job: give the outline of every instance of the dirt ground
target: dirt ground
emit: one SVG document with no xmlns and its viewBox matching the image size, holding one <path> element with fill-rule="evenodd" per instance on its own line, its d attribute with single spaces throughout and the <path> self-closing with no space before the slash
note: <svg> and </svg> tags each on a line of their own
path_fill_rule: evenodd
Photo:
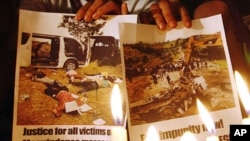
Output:
<svg viewBox="0 0 250 141">
<path fill-rule="evenodd" d="M 133 78 L 133 83 L 127 83 L 129 99 L 130 104 L 131 122 L 132 125 L 137 125 L 154 122 L 184 117 L 193 115 L 198 114 L 195 97 L 193 99 L 192 104 L 188 107 L 187 111 L 183 112 L 177 111 L 177 108 L 181 107 L 180 99 L 184 98 L 189 92 L 187 88 L 187 90 L 183 89 L 176 92 L 172 95 L 167 98 L 163 97 L 147 103 L 146 102 L 149 96 L 158 97 L 161 92 L 168 91 L 169 87 L 165 79 L 159 80 L 158 84 L 154 84 L 152 80 L 150 75 L 143 75 Z M 206 107 L 210 111 L 214 111 L 226 109 L 234 107 L 235 103 L 231 86 L 230 81 L 229 74 L 227 69 L 215 69 L 214 67 L 210 67 L 203 70 L 192 70 L 193 74 L 197 74 L 201 75 L 205 78 L 207 85 L 207 89 L 203 91 L 203 95 L 198 97 Z M 176 71 L 169 74 L 174 83 L 178 83 L 179 75 L 179 71 Z M 156 114 L 158 116 L 152 116 Z"/>
<path fill-rule="evenodd" d="M 111 112 L 110 103 L 110 99 L 112 87 L 104 88 L 99 88 L 96 92 L 95 90 L 87 92 L 88 99 L 86 103 L 92 108 L 91 110 L 84 112 L 80 115 L 76 112 L 64 113 L 59 117 L 55 117 L 51 110 L 57 105 L 57 100 L 49 96 L 44 93 L 45 85 L 39 82 L 35 82 L 31 80 L 32 71 L 28 68 L 21 68 L 19 78 L 17 103 L 17 125 L 93 125 L 95 120 L 100 119 L 105 121 L 104 125 L 113 125 L 114 123 Z M 208 85 L 208 89 L 202 93 L 205 95 L 206 101 L 209 105 L 208 110 L 213 111 L 227 109 L 235 106 L 234 100 L 230 83 L 229 75 L 227 69 L 216 70 L 213 68 L 209 68 L 206 70 L 200 70 L 193 73 L 203 75 Z M 186 112 L 182 113 L 175 110 L 171 109 L 172 103 L 187 93 L 183 92 L 182 93 L 178 93 L 163 102 L 159 101 L 153 102 L 149 104 L 138 106 L 130 109 L 130 118 L 132 125 L 135 125 L 183 117 L 197 114 L 196 106 L 190 106 Z M 147 76 L 141 76 L 133 78 L 133 82 L 131 83 L 127 81 L 129 104 L 130 106 L 139 101 L 145 100 L 150 94 L 156 95 L 160 92 L 168 89 L 163 85 L 167 82 L 163 81 L 156 85 L 154 85 L 149 75 Z M 76 93 L 82 88 L 80 88 L 68 83 L 68 78 L 64 76 L 65 70 L 61 69 L 42 69 L 50 78 L 54 79 L 67 86 L 72 93 Z M 77 71 L 81 74 L 88 73 L 97 73 L 101 71 L 97 68 L 94 67 L 90 69 L 79 68 Z M 173 72 L 169 74 L 173 80 L 178 78 L 179 72 Z M 121 72 L 120 67 L 114 69 L 113 67 L 111 73 L 120 76 L 122 74 L 116 74 L 117 72 Z M 125 93 L 125 85 L 120 85 L 122 93 Z M 28 94 L 30 97 L 24 101 L 23 97 Z M 79 94 L 78 97 L 83 97 L 85 94 Z M 106 69 L 107 72 L 110 69 Z M 178 107 L 180 105 L 174 105 Z"/>
<path fill-rule="evenodd" d="M 21 68 L 20 70 L 19 83 L 17 84 L 18 90 L 18 96 L 16 101 L 17 107 L 17 125 L 94 125 L 94 121 L 101 119 L 105 122 L 104 125 L 114 125 L 113 117 L 112 116 L 110 102 L 110 98 L 112 90 L 112 86 L 105 88 L 100 88 L 97 90 L 93 90 L 83 94 L 76 94 L 81 88 L 68 83 L 69 79 L 64 76 L 65 70 L 63 69 L 42 69 L 42 71 L 46 73 L 48 77 L 56 80 L 69 88 L 69 91 L 75 94 L 80 97 L 87 95 L 88 98 L 85 104 L 93 108 L 87 111 L 82 112 L 82 116 L 75 111 L 68 113 L 63 113 L 60 117 L 56 117 L 52 112 L 52 108 L 56 106 L 58 101 L 50 96 L 46 95 L 44 91 L 46 87 L 42 82 L 36 82 L 31 80 L 32 72 L 31 68 Z M 101 70 L 96 67 L 94 68 L 78 68 L 76 71 L 80 74 L 88 73 L 91 74 L 99 73 L 100 71 L 104 71 L 109 72 L 117 76 L 121 76 L 120 66 L 115 68 L 105 67 Z M 123 84 L 119 84 L 122 94 L 125 88 Z"/>
</svg>

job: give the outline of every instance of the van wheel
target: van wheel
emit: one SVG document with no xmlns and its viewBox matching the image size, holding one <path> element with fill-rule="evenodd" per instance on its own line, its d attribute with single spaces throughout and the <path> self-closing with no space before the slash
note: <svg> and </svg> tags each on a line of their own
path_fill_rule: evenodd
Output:
<svg viewBox="0 0 250 141">
<path fill-rule="evenodd" d="M 77 61 L 73 60 L 67 60 L 64 65 L 64 69 L 68 70 L 73 69 L 74 71 L 77 67 L 78 69 L 78 65 Z"/>
</svg>

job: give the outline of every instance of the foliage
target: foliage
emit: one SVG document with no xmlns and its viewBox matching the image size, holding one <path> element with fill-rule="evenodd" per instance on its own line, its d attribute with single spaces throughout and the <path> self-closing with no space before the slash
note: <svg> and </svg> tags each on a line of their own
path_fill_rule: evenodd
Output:
<svg viewBox="0 0 250 141">
<path fill-rule="evenodd" d="M 65 28 L 68 30 L 69 34 L 73 36 L 77 39 L 83 43 L 86 43 L 88 38 L 88 37 L 96 35 L 101 35 L 103 34 L 101 30 L 101 29 L 106 23 L 107 17 L 101 17 L 100 19 L 91 21 L 92 22 L 84 22 L 83 20 L 79 21 L 75 20 L 74 16 L 68 15 L 64 15 L 62 18 L 62 24 L 61 22 L 58 26 L 58 28 Z"/>
<path fill-rule="evenodd" d="M 178 39 L 171 41 L 164 42 L 158 43 L 151 43 L 151 44 L 143 42 L 139 42 L 134 44 L 125 44 L 124 48 L 130 52 L 136 52 L 129 55 L 127 54 L 126 58 L 126 62 L 130 62 L 130 64 L 134 62 L 134 64 L 138 64 L 142 63 L 144 64 L 148 63 L 147 59 L 148 60 L 152 61 L 157 58 L 160 58 L 160 61 L 164 62 L 181 61 L 185 52 L 187 45 L 188 40 L 189 39 L 186 38 L 182 39 Z M 205 60 L 221 60 L 225 59 L 225 55 L 224 50 L 222 43 L 215 43 L 216 40 L 211 44 L 210 41 L 215 38 L 214 37 L 214 36 L 218 37 L 216 38 L 218 41 L 221 37 L 216 34 L 213 34 L 209 35 L 205 35 L 200 39 L 193 44 L 192 56 L 193 58 L 197 58 Z M 136 54 L 136 56 L 132 56 L 130 55 L 137 53 Z M 135 61 L 135 57 L 136 58 L 137 61 Z M 139 55 L 137 54 L 141 54 L 141 56 Z"/>
</svg>

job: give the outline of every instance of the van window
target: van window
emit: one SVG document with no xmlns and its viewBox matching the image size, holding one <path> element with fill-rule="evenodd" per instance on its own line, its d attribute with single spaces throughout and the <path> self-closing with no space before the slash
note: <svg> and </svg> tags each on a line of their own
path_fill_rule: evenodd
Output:
<svg viewBox="0 0 250 141">
<path fill-rule="evenodd" d="M 85 59 L 84 54 L 85 47 L 81 45 L 78 41 L 72 38 L 66 38 L 65 36 L 64 40 L 65 46 L 65 56 L 70 57 L 76 57 L 79 61 L 83 61 Z"/>
<path fill-rule="evenodd" d="M 49 58 L 50 56 L 51 49 L 51 45 L 47 42 L 42 42 L 38 44 L 37 47 L 36 56 L 39 57 Z"/>
<path fill-rule="evenodd" d="M 27 43 L 28 39 L 29 39 L 31 34 L 29 33 L 22 32 L 22 37 L 21 44 L 23 45 Z"/>
</svg>

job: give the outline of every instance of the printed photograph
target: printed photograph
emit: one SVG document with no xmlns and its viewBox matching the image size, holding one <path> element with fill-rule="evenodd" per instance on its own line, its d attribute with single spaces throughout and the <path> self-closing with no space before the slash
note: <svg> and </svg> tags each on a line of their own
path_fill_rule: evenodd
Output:
<svg viewBox="0 0 250 141">
<path fill-rule="evenodd" d="M 118 84 L 122 94 L 124 94 L 124 89 L 125 89 L 122 77 L 120 73 L 120 65 L 115 66 L 98 66 L 96 62 L 91 62 L 88 67 L 68 70 L 57 68 L 59 69 L 46 68 L 24 67 L 20 68 L 19 83 L 17 114 L 17 124 L 20 125 L 89 125 L 114 125 L 114 120 L 111 111 L 111 104 L 110 102 L 112 91 L 114 84 Z"/>
<path fill-rule="evenodd" d="M 119 87 L 121 96 L 124 102 L 126 94 L 126 89 L 123 76 L 124 74 L 121 59 L 121 51 L 119 43 L 118 26 L 116 30 L 113 25 L 117 25 L 118 21 L 132 21 L 137 18 L 117 18 L 113 16 L 104 16 L 97 20 L 91 22 L 77 21 L 74 19 L 74 15 L 54 14 L 25 11 L 21 11 L 18 50 L 18 62 L 17 84 L 17 106 L 16 119 L 17 125 L 115 125 L 116 121 L 111 111 L 111 96 L 113 87 L 116 83 Z M 24 18 L 28 16 L 35 17 L 28 21 Z M 125 116 L 125 102 L 120 104 L 124 107 L 123 116 Z M 112 32 L 108 29 L 111 27 L 113 28 Z"/>
<path fill-rule="evenodd" d="M 126 71 L 126 77 L 129 101 L 131 125 L 137 125 L 173 119 L 190 116 L 198 114 L 196 103 L 197 98 L 201 101 L 210 112 L 231 108 L 235 106 L 235 104 L 229 76 L 228 68 L 220 31 L 213 34 L 199 34 L 190 36 L 186 38 L 179 38 L 169 41 L 150 43 L 146 41 L 140 41 L 133 43 L 123 43 L 123 47 Z"/>
</svg>

